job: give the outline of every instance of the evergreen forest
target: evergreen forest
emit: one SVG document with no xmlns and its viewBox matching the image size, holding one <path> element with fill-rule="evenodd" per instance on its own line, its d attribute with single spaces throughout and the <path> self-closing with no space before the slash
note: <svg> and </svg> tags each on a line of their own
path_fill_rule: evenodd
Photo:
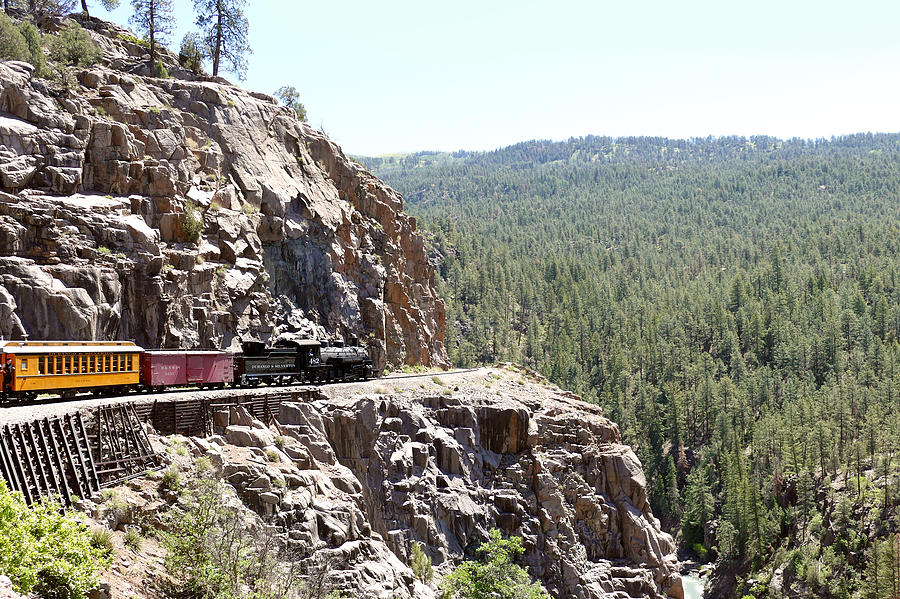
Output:
<svg viewBox="0 0 900 599">
<path fill-rule="evenodd" d="M 423 153 L 359 159 L 405 196 L 406 208 L 429 237 L 447 311 L 447 349 L 454 364 L 462 367 L 508 361 L 522 363 L 603 408 L 644 463 L 654 513 L 677 538 L 684 551 L 714 565 L 706 597 L 900 597 L 900 134 L 863 134 L 823 140 L 730 137 L 691 139 L 584 137 L 561 142 L 531 141 L 487 153 Z"/>
</svg>

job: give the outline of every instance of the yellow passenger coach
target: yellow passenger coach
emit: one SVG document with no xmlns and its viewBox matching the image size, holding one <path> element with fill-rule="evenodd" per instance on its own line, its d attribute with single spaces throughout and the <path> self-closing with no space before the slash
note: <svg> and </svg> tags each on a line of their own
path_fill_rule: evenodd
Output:
<svg viewBox="0 0 900 599">
<path fill-rule="evenodd" d="M 0 341 L 0 372 L 2 376 L 0 387 L 4 395 L 26 397 L 43 393 L 58 392 L 64 395 L 73 394 L 78 390 L 87 389 L 98 391 L 108 387 L 120 387 L 138 384 L 140 376 L 140 356 L 144 349 L 130 342 L 108 341 Z"/>
</svg>

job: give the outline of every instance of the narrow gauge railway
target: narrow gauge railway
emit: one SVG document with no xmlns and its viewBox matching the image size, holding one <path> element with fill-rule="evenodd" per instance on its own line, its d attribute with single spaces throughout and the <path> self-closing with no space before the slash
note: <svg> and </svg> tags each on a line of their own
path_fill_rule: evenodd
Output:
<svg viewBox="0 0 900 599">
<path fill-rule="evenodd" d="M 355 344 L 346 347 L 341 341 L 331 345 L 314 340 L 282 341 L 271 347 L 259 342 L 243 342 L 241 352 L 216 351 L 145 350 L 131 342 L 115 341 L 0 341 L 0 403 L 34 401 L 40 395 L 57 395 L 62 398 L 71 398 L 80 393 L 91 393 L 96 396 L 134 392 L 156 392 L 184 387 L 205 388 L 244 387 L 363 380 L 379 376 L 366 350 Z"/>
</svg>

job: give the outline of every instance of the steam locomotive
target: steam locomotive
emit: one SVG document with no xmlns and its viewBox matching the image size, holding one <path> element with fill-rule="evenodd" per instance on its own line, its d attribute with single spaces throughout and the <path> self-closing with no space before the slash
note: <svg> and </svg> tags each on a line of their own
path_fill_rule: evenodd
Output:
<svg viewBox="0 0 900 599">
<path fill-rule="evenodd" d="M 0 341 L 0 402 L 31 400 L 42 394 L 57 394 L 63 398 L 85 392 L 101 395 L 133 391 L 152 392 L 178 387 L 219 388 L 230 386 L 280 385 L 368 379 L 379 376 L 366 350 L 356 344 L 332 343 L 309 340 L 278 341 L 272 348 L 255 341 L 242 342 L 242 352 L 207 351 L 145 350 L 131 342 L 111 341 Z"/>
</svg>

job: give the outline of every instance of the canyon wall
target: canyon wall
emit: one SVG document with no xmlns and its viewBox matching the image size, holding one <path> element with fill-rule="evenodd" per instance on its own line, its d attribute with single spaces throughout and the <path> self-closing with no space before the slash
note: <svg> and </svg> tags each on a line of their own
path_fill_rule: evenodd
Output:
<svg viewBox="0 0 900 599">
<path fill-rule="evenodd" d="M 74 72 L 69 87 L 34 77 L 30 64 L 10 61 L 0 63 L 0 334 L 7 338 L 56 339 L 131 339 L 148 348 L 237 347 L 241 338 L 271 339 L 281 334 L 357 336 L 368 346 L 377 364 L 446 366 L 443 304 L 435 292 L 434 275 L 414 220 L 404 213 L 401 196 L 344 155 L 339 147 L 264 94 L 246 91 L 219 78 L 199 78 L 180 67 L 172 54 L 162 54 L 172 78 L 149 77 L 145 49 L 129 40 L 127 30 L 93 19 L 81 21 L 104 51 L 103 64 Z"/>
</svg>

